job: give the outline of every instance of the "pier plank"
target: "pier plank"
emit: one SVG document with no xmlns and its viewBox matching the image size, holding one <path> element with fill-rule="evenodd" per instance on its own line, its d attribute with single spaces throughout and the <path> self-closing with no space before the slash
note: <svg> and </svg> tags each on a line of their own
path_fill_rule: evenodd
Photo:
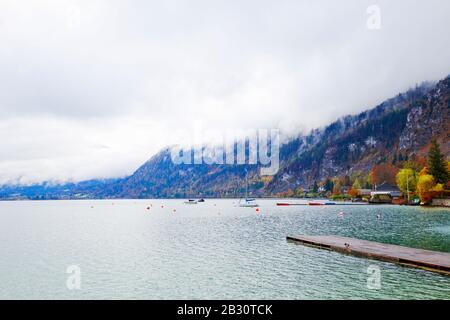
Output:
<svg viewBox="0 0 450 320">
<path fill-rule="evenodd" d="M 331 235 L 325 236 L 311 236 L 300 235 L 296 236 L 287 236 L 288 240 L 297 242 L 306 245 L 335 251 L 347 254 L 381 260 L 425 269 L 450 275 L 450 253 L 445 252 L 441 252 L 381 243 L 358 239 Z"/>
</svg>

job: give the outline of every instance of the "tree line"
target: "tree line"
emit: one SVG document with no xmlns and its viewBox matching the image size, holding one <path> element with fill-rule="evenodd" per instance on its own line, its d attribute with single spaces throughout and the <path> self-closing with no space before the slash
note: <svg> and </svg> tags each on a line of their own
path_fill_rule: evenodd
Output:
<svg viewBox="0 0 450 320">
<path fill-rule="evenodd" d="M 397 186 L 402 192 L 405 199 L 410 200 L 419 196 L 421 203 L 429 203 L 435 197 L 440 197 L 449 192 L 450 164 L 445 158 L 437 141 L 433 139 L 426 158 L 417 156 L 410 157 L 406 154 L 394 154 L 389 162 L 385 156 L 378 164 L 374 165 L 368 173 L 357 171 L 350 173 L 352 174 L 336 177 L 329 177 L 319 182 L 315 181 L 312 186 L 306 189 L 300 187 L 294 190 L 290 190 L 277 195 L 288 197 L 330 197 L 336 199 L 346 199 L 363 197 L 362 190 L 374 190 L 380 185 L 384 183 Z"/>
</svg>

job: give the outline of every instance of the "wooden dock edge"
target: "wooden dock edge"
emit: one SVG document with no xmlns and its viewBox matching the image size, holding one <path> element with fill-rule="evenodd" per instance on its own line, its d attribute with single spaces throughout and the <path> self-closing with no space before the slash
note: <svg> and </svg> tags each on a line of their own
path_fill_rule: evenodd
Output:
<svg viewBox="0 0 450 320">
<path fill-rule="evenodd" d="M 293 236 L 288 236 L 285 238 L 289 241 L 302 244 L 306 246 L 338 252 L 344 254 L 370 259 L 383 261 L 387 262 L 394 263 L 407 267 L 418 268 L 429 271 L 436 272 L 441 274 L 450 276 L 450 268 L 443 266 L 433 264 L 429 263 L 400 258 L 396 258 L 379 254 L 373 254 L 358 250 L 347 248 L 345 249 L 341 247 L 315 241 L 303 239 Z"/>
</svg>

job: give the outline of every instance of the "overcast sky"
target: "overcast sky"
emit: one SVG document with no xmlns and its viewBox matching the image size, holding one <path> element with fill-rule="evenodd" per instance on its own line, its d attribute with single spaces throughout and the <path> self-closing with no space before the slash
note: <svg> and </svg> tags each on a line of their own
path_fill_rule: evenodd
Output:
<svg viewBox="0 0 450 320">
<path fill-rule="evenodd" d="M 124 176 L 131 173 L 163 146 L 177 142 L 175 131 L 184 130 L 187 136 L 196 128 L 224 130 L 233 129 L 281 128 L 286 133 L 293 134 L 327 124 L 340 116 L 364 110 L 424 80 L 439 80 L 450 73 L 450 0 L 424 1 L 332 1 L 264 1 L 172 0 L 164 1 L 86 1 L 42 0 L 30 1 L 0 0 L 0 183 L 33 183 L 43 181 L 62 181 Z M 376 13 L 366 9 L 374 3 L 380 10 L 380 29 L 373 29 Z"/>
</svg>

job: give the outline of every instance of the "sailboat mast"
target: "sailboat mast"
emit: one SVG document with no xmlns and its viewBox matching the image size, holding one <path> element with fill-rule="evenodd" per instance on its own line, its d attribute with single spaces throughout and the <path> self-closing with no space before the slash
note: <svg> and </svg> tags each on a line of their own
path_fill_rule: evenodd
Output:
<svg viewBox="0 0 450 320">
<path fill-rule="evenodd" d="M 248 197 L 248 172 L 246 172 L 246 189 L 245 198 L 247 201 Z"/>
</svg>

